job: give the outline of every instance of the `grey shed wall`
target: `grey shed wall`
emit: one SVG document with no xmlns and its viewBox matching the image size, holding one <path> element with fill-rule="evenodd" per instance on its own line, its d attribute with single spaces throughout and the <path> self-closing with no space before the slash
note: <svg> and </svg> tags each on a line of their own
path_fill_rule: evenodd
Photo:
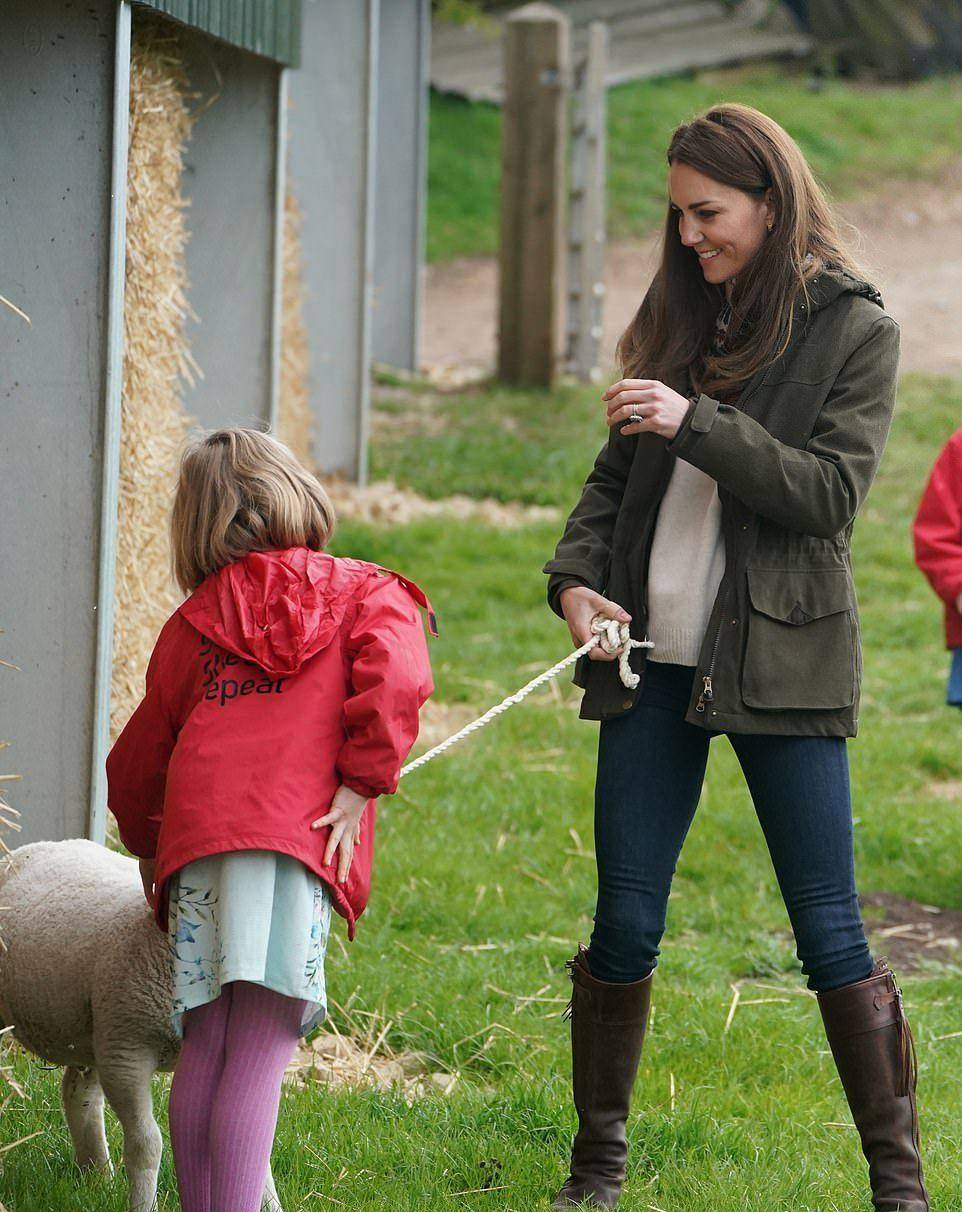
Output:
<svg viewBox="0 0 962 1212">
<path fill-rule="evenodd" d="M 0 394 L 11 440 L 0 488 L 5 540 L 0 596 L 0 657 L 21 666 L 21 672 L 0 669 L 0 740 L 10 741 L 1 770 L 25 776 L 7 790 L 25 825 L 17 841 L 102 834 L 110 650 L 97 636 L 109 636 L 116 505 L 116 445 L 119 423 L 120 293 L 107 285 L 123 281 L 122 240 L 111 243 L 111 220 L 121 223 L 123 187 L 111 212 L 112 153 L 119 183 L 124 181 L 124 140 L 114 138 L 114 119 L 125 129 L 128 8 L 114 0 L 9 0 L 0 7 L 0 291 L 31 316 L 32 327 L 0 304 Z M 191 77 L 206 90 L 213 64 L 220 74 L 219 95 L 195 126 L 188 167 L 190 300 L 200 319 L 191 333 L 194 354 L 207 377 L 184 404 L 206 426 L 268 417 L 271 405 L 271 326 L 276 317 L 275 201 L 281 194 L 279 133 L 290 115 L 290 175 L 304 215 L 304 269 L 318 458 L 321 468 L 364 476 L 375 218 L 374 195 L 381 6 L 377 0 L 308 0 L 305 13 L 304 69 L 289 72 L 291 106 L 280 109 L 284 80 L 276 64 L 195 34 Z M 402 43 L 402 8 L 414 16 L 413 0 L 396 0 L 399 9 L 385 18 L 384 37 Z M 398 120 L 415 91 L 395 81 Z M 116 340 L 108 346 L 110 316 Z"/>
<path fill-rule="evenodd" d="M 430 28 L 430 0 L 387 0 L 381 5 L 377 124 L 377 174 L 373 314 L 373 356 L 376 361 L 411 370 L 417 367 L 421 286 L 425 216 Z"/>
<path fill-rule="evenodd" d="M 289 188 L 293 190 L 303 214 L 302 247 L 305 291 L 304 312 L 310 350 L 310 399 L 315 422 L 315 457 L 320 470 L 364 478 L 366 467 L 366 425 L 371 337 L 369 312 L 373 248 L 373 204 L 379 0 L 304 0 L 302 30 L 302 67 L 290 74 Z"/>
<path fill-rule="evenodd" d="M 0 604 L 0 655 L 22 671 L 0 670 L 0 739 L 11 742 L 2 769 L 24 777 L 7 788 L 11 802 L 24 814 L 17 842 L 86 835 L 89 806 L 103 463 L 107 279 L 110 194 L 113 63 L 116 4 L 113 0 L 89 0 L 69 7 L 57 0 L 5 0 L 0 15 L 0 292 L 31 316 L 31 327 L 0 305 L 0 387 L 7 440 L 0 495 L 4 533 Z"/>
<path fill-rule="evenodd" d="M 186 40 L 190 57 L 187 64 L 190 86 L 201 95 L 194 104 L 199 113 L 187 150 L 184 187 L 189 199 L 187 261 L 190 304 L 197 317 L 189 321 L 187 333 L 193 355 L 205 377 L 184 394 L 185 409 L 207 428 L 231 424 L 255 424 L 270 417 L 275 175 L 277 164 L 277 99 L 280 69 L 269 61 L 200 35 Z"/>
</svg>

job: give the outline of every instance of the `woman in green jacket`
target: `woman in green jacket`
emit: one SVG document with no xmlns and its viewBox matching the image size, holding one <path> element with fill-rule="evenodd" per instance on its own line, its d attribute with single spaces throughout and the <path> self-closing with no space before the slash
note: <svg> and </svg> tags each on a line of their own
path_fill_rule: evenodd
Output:
<svg viewBox="0 0 962 1212">
<path fill-rule="evenodd" d="M 809 987 L 816 992 L 830 1046 L 861 1138 L 877 1212 L 930 1212 L 919 1152 L 914 1050 L 899 988 L 887 964 L 871 956 L 857 905 L 846 738 L 856 735 L 861 667 L 858 615 L 849 557 L 852 526 L 877 470 L 894 409 L 899 329 L 849 256 L 824 198 L 796 144 L 777 123 L 747 106 L 721 105 L 676 130 L 668 150 L 670 203 L 660 267 L 618 350 L 624 377 L 604 393 L 610 432 L 549 564 L 548 600 L 581 646 L 597 613 L 629 623 L 632 637 L 654 643 L 630 654 L 641 685 L 626 691 L 611 654 L 593 649 L 574 679 L 585 689 L 581 716 L 601 720 L 594 828 L 600 887 L 591 941 L 571 959 L 573 1087 L 579 1121 L 568 1178 L 553 1205 L 615 1206 L 625 1177 L 627 1112 L 642 1047 L 672 874 L 698 801 L 712 737 L 727 734 L 742 767 L 773 861 Z"/>
</svg>

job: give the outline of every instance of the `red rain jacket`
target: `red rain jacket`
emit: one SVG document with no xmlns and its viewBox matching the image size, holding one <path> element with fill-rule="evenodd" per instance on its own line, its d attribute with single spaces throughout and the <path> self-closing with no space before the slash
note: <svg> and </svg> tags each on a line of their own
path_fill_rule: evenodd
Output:
<svg viewBox="0 0 962 1212">
<path fill-rule="evenodd" d="M 962 428 L 952 436 L 935 463 L 920 503 L 913 527 L 916 562 L 945 604 L 946 646 L 951 649 L 962 647 L 962 616 L 957 605 L 962 589 Z"/>
<path fill-rule="evenodd" d="M 294 856 L 325 881 L 352 937 L 370 891 L 376 797 L 395 792 L 401 766 L 417 736 L 419 708 L 434 689 L 418 605 L 427 608 L 432 634 L 437 634 L 429 603 L 418 586 L 375 565 L 297 547 L 250 554 L 210 575 L 164 624 L 147 667 L 145 695 L 107 757 L 108 801 L 126 848 L 139 857 L 155 859 L 156 923 L 166 930 L 168 879 L 181 867 L 208 854 L 265 848 Z M 369 798 L 347 881 L 336 883 L 336 866 L 322 863 L 330 828 L 310 831 L 310 822 L 325 814 L 340 783 Z"/>
</svg>

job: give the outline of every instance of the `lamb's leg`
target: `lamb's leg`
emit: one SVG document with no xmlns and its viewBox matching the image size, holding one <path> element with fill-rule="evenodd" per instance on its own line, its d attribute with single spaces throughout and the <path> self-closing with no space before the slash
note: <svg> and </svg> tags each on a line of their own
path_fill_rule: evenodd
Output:
<svg viewBox="0 0 962 1212">
<path fill-rule="evenodd" d="M 104 1096 L 95 1068 L 66 1067 L 62 1076 L 61 1091 L 65 1116 L 70 1132 L 78 1165 L 83 1169 L 105 1169 L 113 1171 L 106 1139 L 104 1121 Z"/>
<path fill-rule="evenodd" d="M 284 1212 L 278 1197 L 271 1167 L 268 1165 L 264 1194 L 262 1199 L 261 1212 Z"/>
<path fill-rule="evenodd" d="M 108 1101 L 120 1120 L 124 1139 L 123 1156 L 127 1175 L 130 1212 L 152 1212 L 156 1207 L 157 1178 L 162 1150 L 162 1135 L 153 1115 L 151 1081 L 158 1059 L 151 1051 L 122 1052 L 104 1056 L 98 1055 L 98 1069 L 102 1086 Z"/>
</svg>

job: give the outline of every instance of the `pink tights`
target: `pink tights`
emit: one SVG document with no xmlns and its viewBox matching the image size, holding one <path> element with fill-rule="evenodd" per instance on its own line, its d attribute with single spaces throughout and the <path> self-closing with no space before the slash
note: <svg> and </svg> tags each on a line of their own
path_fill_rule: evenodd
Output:
<svg viewBox="0 0 962 1212">
<path fill-rule="evenodd" d="M 171 1088 L 169 1108 L 170 1137 L 183 1212 L 256 1212 L 260 1209 L 277 1120 L 282 1076 L 297 1044 L 304 1003 L 251 982 L 235 981 L 225 984 L 217 1000 L 184 1012 L 184 1041 Z"/>
</svg>

